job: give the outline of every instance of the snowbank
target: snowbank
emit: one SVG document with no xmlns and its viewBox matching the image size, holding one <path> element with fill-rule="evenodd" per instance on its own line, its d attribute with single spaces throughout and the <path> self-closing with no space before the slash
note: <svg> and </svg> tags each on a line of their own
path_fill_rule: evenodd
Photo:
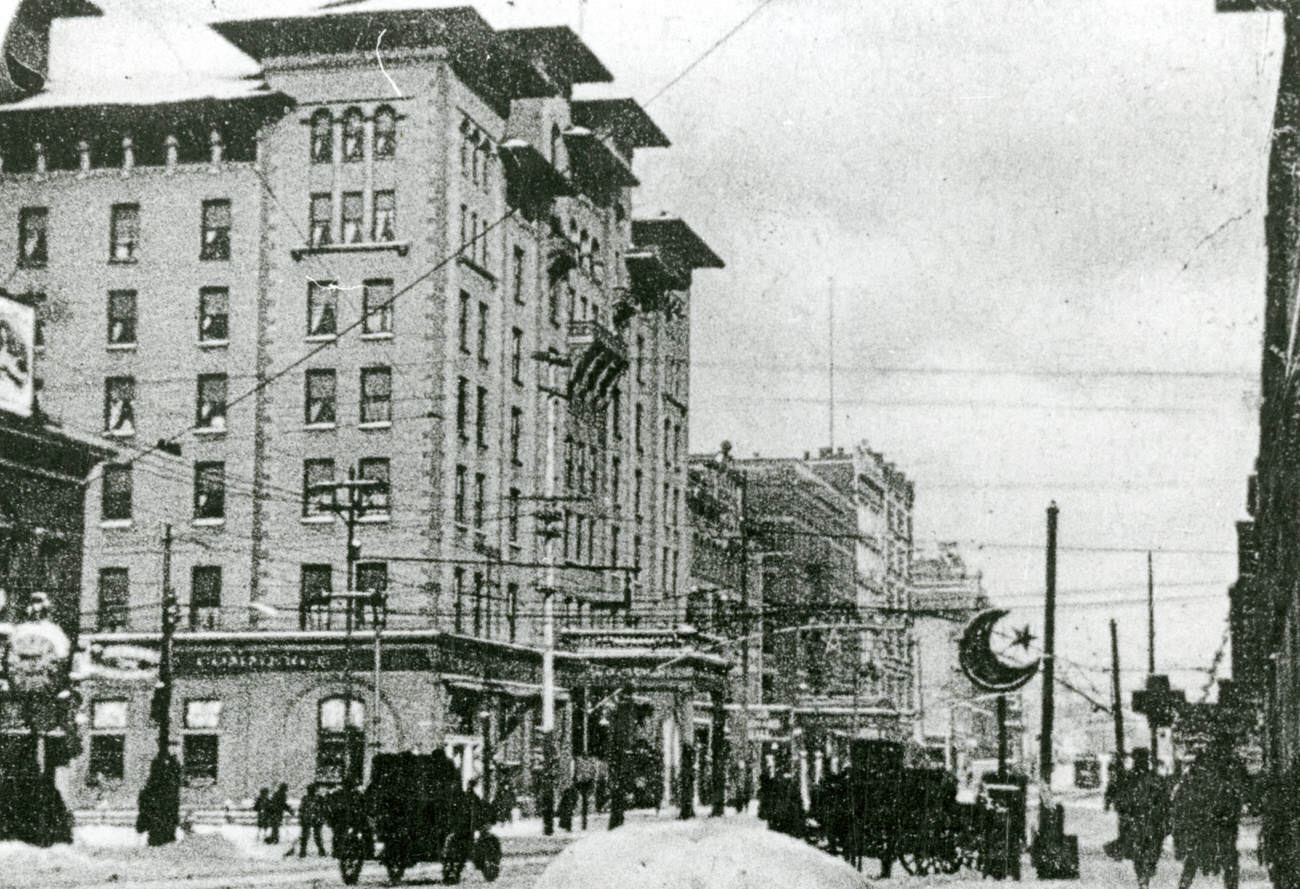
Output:
<svg viewBox="0 0 1300 889">
<path fill-rule="evenodd" d="M 766 829 L 760 822 L 746 818 L 728 818 L 629 825 L 614 831 L 591 836 L 568 847 L 546 869 L 533 889 L 594 889 L 615 886 L 619 889 L 779 889 L 862 889 L 869 884 L 865 877 L 840 860 L 819 851 L 805 843 Z"/>
</svg>

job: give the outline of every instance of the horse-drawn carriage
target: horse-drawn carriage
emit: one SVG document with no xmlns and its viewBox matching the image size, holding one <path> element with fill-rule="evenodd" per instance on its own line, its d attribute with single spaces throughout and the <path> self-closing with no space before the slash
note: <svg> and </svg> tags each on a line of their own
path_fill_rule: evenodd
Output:
<svg viewBox="0 0 1300 889">
<path fill-rule="evenodd" d="M 963 867 L 978 868 L 987 875 L 1018 877 L 1023 827 L 1023 788 L 1019 821 L 1004 800 L 985 793 L 976 802 L 960 802 L 956 777 L 942 769 L 904 767 L 903 746 L 893 741 L 854 741 L 849 767 L 827 777 L 813 790 L 808 837 L 829 851 L 857 864 L 862 858 L 877 858 L 881 863 L 882 875 L 887 876 L 896 860 L 911 874 L 954 873 Z"/>
<path fill-rule="evenodd" d="M 440 862 L 444 884 L 458 882 L 466 864 L 472 862 L 490 882 L 500 873 L 501 851 L 500 841 L 489 831 L 494 819 L 488 805 L 474 794 L 463 790 L 457 768 L 443 753 L 421 754 L 407 753 L 378 754 L 373 758 L 371 782 L 363 793 L 347 789 L 339 791 L 332 809 L 334 851 L 344 883 L 356 884 L 365 860 L 376 858 L 384 864 L 391 881 L 398 882 L 410 866 L 420 862 Z"/>
</svg>

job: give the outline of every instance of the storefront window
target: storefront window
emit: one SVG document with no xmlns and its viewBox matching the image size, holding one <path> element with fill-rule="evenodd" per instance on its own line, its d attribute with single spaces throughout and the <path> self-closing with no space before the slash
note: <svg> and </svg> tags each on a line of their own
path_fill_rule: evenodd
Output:
<svg viewBox="0 0 1300 889">
<path fill-rule="evenodd" d="M 352 783 L 360 784 L 365 752 L 365 704 L 355 699 L 349 701 L 342 697 L 331 697 L 320 702 L 318 716 L 316 777 L 319 781 L 339 785 L 348 776 Z"/>
</svg>

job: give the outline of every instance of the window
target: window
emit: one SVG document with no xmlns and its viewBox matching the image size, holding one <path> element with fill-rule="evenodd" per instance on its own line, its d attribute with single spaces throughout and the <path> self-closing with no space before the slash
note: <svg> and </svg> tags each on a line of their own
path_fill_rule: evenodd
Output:
<svg viewBox="0 0 1300 889">
<path fill-rule="evenodd" d="M 114 290 L 109 292 L 107 308 L 107 343 L 111 346 L 135 345 L 136 341 L 137 301 L 137 293 L 133 290 Z"/>
<path fill-rule="evenodd" d="M 395 193 L 392 189 L 374 192 L 374 213 L 371 239 L 376 242 L 390 242 L 396 240 Z"/>
<path fill-rule="evenodd" d="M 202 203 L 201 241 L 200 260 L 226 260 L 230 258 L 230 233 L 232 221 L 231 202 L 227 200 L 209 200 Z"/>
<path fill-rule="evenodd" d="M 636 370 L 635 374 L 637 383 L 643 383 L 643 378 L 645 351 L 645 341 L 643 336 L 638 335 L 636 339 Z"/>
<path fill-rule="evenodd" d="M 524 304 L 524 269 L 526 254 L 525 249 L 519 246 L 514 246 L 512 253 L 511 280 L 511 289 L 514 300 L 520 304 Z"/>
<path fill-rule="evenodd" d="M 365 238 L 363 223 L 363 194 L 359 192 L 345 192 L 342 197 L 342 244 L 353 244 L 362 243 Z"/>
<path fill-rule="evenodd" d="M 208 374 L 198 376 L 196 411 L 196 427 L 201 430 L 224 431 L 226 427 L 227 397 L 227 374 Z"/>
<path fill-rule="evenodd" d="M 484 575 L 480 572 L 475 572 L 473 576 L 473 635 L 482 636 L 484 628 L 484 610 L 485 592 Z"/>
<path fill-rule="evenodd" d="M 362 783 L 362 773 L 365 755 L 365 705 L 361 700 L 332 697 L 321 701 L 318 712 L 316 780 L 331 784 L 348 783 L 358 786 Z"/>
<path fill-rule="evenodd" d="M 665 419 L 663 426 L 663 441 L 662 445 L 664 462 L 665 468 L 671 468 L 672 462 L 671 437 L 672 425 L 670 419 Z"/>
<path fill-rule="evenodd" d="M 128 628 L 128 618 L 129 574 L 126 568 L 100 568 L 98 582 L 97 627 L 98 631 L 111 631 Z"/>
<path fill-rule="evenodd" d="M 376 110 L 374 120 L 374 137 L 373 156 L 377 159 L 391 158 L 395 155 L 396 145 L 396 114 L 392 108 L 387 106 L 383 106 Z"/>
<path fill-rule="evenodd" d="M 361 370 L 361 392 L 360 423 L 365 424 L 391 423 L 391 370 L 387 367 L 368 367 Z"/>
<path fill-rule="evenodd" d="M 634 436 L 635 448 L 638 453 L 643 453 L 643 428 L 644 414 L 643 405 L 639 403 L 635 407 L 635 415 Z"/>
<path fill-rule="evenodd" d="M 469 354 L 468 333 L 470 295 L 462 290 L 459 295 L 458 336 L 459 348 L 464 353 Z"/>
<path fill-rule="evenodd" d="M 182 775 L 185 786 L 210 786 L 216 782 L 218 774 L 218 760 L 221 701 L 211 699 L 185 700 L 182 745 Z"/>
<path fill-rule="evenodd" d="M 521 449 L 522 425 L 522 408 L 513 405 L 510 410 L 510 427 L 509 431 L 510 457 L 513 464 L 517 466 L 522 464 L 520 457 Z"/>
<path fill-rule="evenodd" d="M 388 587 L 388 567 L 386 562 L 367 562 L 356 565 L 358 591 L 374 593 L 385 593 Z"/>
<path fill-rule="evenodd" d="M 200 290 L 199 303 L 199 341 L 203 343 L 224 342 L 228 341 L 228 289 L 223 287 L 206 287 Z"/>
<path fill-rule="evenodd" d="M 517 625 L 519 606 L 519 586 L 516 582 L 507 583 L 507 606 L 508 610 L 507 617 L 509 640 L 511 642 L 515 642 L 517 633 Z"/>
<path fill-rule="evenodd" d="M 611 458 L 610 479 L 610 498 L 615 507 L 619 507 L 621 480 L 621 459 L 616 456 Z"/>
<path fill-rule="evenodd" d="M 48 210 L 44 207 L 27 207 L 20 210 L 18 239 L 19 249 L 19 265 L 25 267 L 44 267 L 48 261 L 48 244 L 47 240 Z"/>
<path fill-rule="evenodd" d="M 370 279 L 363 284 L 363 322 L 362 331 L 363 335 L 388 335 L 393 332 L 392 319 L 393 281 L 389 279 Z"/>
<path fill-rule="evenodd" d="M 211 520 L 224 519 L 225 513 L 224 462 L 207 461 L 195 463 L 194 482 L 194 519 Z"/>
<path fill-rule="evenodd" d="M 137 258 L 139 239 L 139 206 L 135 204 L 117 204 L 111 208 L 110 239 L 110 262 L 134 262 Z"/>
<path fill-rule="evenodd" d="M 485 515 L 486 477 L 484 473 L 476 473 L 475 478 L 474 503 L 474 527 L 481 531 L 483 527 Z"/>
<path fill-rule="evenodd" d="M 126 729 L 128 724 L 128 701 L 114 700 L 93 700 L 90 709 L 90 726 L 91 732 L 87 781 L 96 784 L 103 780 L 122 781 L 124 774 Z"/>
<path fill-rule="evenodd" d="M 622 440 L 621 413 L 621 390 L 615 387 L 612 391 L 610 410 L 612 433 L 612 437 L 616 440 Z"/>
<path fill-rule="evenodd" d="M 466 498 L 467 468 L 463 465 L 457 465 L 455 473 L 454 508 L 454 519 L 459 524 L 464 525 L 467 517 Z"/>
<path fill-rule="evenodd" d="M 518 488 L 511 488 L 509 491 L 508 506 L 508 539 L 512 542 L 517 542 L 519 538 L 520 499 L 521 493 Z"/>
<path fill-rule="evenodd" d="M 457 566 L 453 571 L 454 601 L 454 631 L 460 633 L 462 629 L 465 588 L 465 569 Z"/>
<path fill-rule="evenodd" d="M 643 471 L 639 468 L 634 471 L 634 515 L 639 517 L 642 511 L 643 481 Z"/>
<path fill-rule="evenodd" d="M 333 125 L 330 113 L 327 109 L 320 109 L 311 117 L 311 133 L 310 158 L 312 163 L 331 163 L 333 158 Z"/>
<path fill-rule="evenodd" d="M 334 497 L 335 463 L 333 459 L 323 458 L 305 460 L 303 466 L 303 482 L 302 515 L 307 518 L 332 515 L 330 510 Z"/>
<path fill-rule="evenodd" d="M 102 471 L 101 504 L 101 518 L 105 521 L 117 521 L 130 520 L 132 516 L 132 503 L 133 487 L 131 467 L 129 464 L 105 464 Z"/>
<path fill-rule="evenodd" d="M 478 338 L 477 342 L 478 350 L 478 360 L 485 365 L 488 361 L 488 340 L 489 308 L 488 304 L 484 302 L 479 302 L 479 315 Z"/>
<path fill-rule="evenodd" d="M 548 292 L 548 315 L 551 323 L 558 325 L 560 319 L 561 297 L 561 291 L 565 284 L 562 278 L 551 283 Z"/>
<path fill-rule="evenodd" d="M 460 224 L 459 228 L 460 234 L 460 241 L 458 247 L 458 253 L 464 257 L 464 248 L 470 244 L 472 236 L 468 229 L 469 210 L 467 204 L 460 204 Z"/>
<path fill-rule="evenodd" d="M 134 415 L 135 381 L 133 377 L 109 377 L 105 382 L 104 427 L 106 434 L 117 436 L 129 436 L 135 434 Z"/>
<path fill-rule="evenodd" d="M 358 464 L 358 475 L 361 480 L 378 482 L 380 484 L 372 488 L 364 489 L 361 496 L 362 507 L 367 514 L 386 515 L 390 508 L 390 459 L 383 457 L 361 458 Z"/>
<path fill-rule="evenodd" d="M 456 397 L 456 425 L 459 436 L 462 441 L 468 441 L 468 390 L 469 382 L 467 377 L 458 377 Z"/>
<path fill-rule="evenodd" d="M 217 565 L 196 565 L 191 568 L 190 630 L 215 630 L 221 627 L 221 610 L 222 567 Z"/>
<path fill-rule="evenodd" d="M 511 334 L 511 377 L 513 382 L 518 385 L 522 385 L 523 345 L 523 332 L 520 328 L 514 327 Z"/>
<path fill-rule="evenodd" d="M 343 149 L 342 153 L 344 162 L 354 162 L 361 161 L 364 156 L 364 121 L 361 111 L 355 108 L 350 108 L 345 113 L 343 119 Z"/>
<path fill-rule="evenodd" d="M 332 566 L 327 564 L 302 564 L 300 571 L 300 628 L 306 629 L 308 613 L 313 609 L 328 607 L 332 590 Z"/>
<path fill-rule="evenodd" d="M 310 206 L 309 247 L 320 247 L 329 245 L 333 243 L 332 223 L 332 199 L 329 193 L 318 193 L 311 196 Z"/>
<path fill-rule="evenodd" d="M 487 389 L 482 386 L 478 386 L 476 394 L 476 444 L 481 449 L 486 449 L 488 445 L 487 438 Z"/>
<path fill-rule="evenodd" d="M 332 337 L 337 335 L 337 311 L 338 293 L 336 282 L 310 280 L 308 290 L 308 308 L 307 335 L 311 337 Z"/>
<path fill-rule="evenodd" d="M 305 424 L 310 425 L 334 425 L 337 419 L 336 408 L 336 372 L 332 369 L 309 369 L 305 375 Z"/>
</svg>

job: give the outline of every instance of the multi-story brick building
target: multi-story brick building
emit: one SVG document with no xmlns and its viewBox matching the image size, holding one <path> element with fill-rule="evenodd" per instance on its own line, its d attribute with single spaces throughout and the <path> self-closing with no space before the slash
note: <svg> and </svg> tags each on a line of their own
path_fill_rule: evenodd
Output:
<svg viewBox="0 0 1300 889">
<path fill-rule="evenodd" d="M 245 796 L 274 776 L 298 784 L 358 767 L 360 744 L 455 748 L 471 772 L 484 750 L 526 782 L 534 764 L 542 593 L 554 588 L 561 622 L 579 626 L 670 608 L 684 585 L 689 546 L 684 529 L 691 270 L 722 263 L 681 219 L 633 217 L 633 151 L 669 142 L 632 99 L 573 100 L 575 84 L 612 80 L 605 66 L 566 27 L 496 31 L 470 8 L 368 12 L 363 5 L 335 13 L 215 24 L 215 31 L 257 76 L 195 83 L 192 77 L 123 99 L 100 82 L 35 93 L 0 105 L 0 146 L 8 227 L 0 227 L 0 248 L 16 258 L 13 287 L 40 296 L 43 346 L 38 363 L 48 409 L 72 428 L 103 433 L 126 455 L 89 491 L 82 607 L 102 640 L 156 640 L 163 591 L 163 526 L 171 526 L 170 580 L 184 606 L 175 719 L 182 725 L 182 755 L 195 804 Z M 91 733 L 126 737 L 124 757 L 91 752 L 83 773 L 137 787 L 148 761 L 146 696 L 125 686 L 92 703 Z M 351 589 L 384 593 L 385 609 L 355 608 L 330 595 Z M 339 516 L 350 474 L 362 481 L 352 524 Z M 52 48 L 54 60 L 94 34 L 89 24 Z M 375 621 L 383 617 L 383 653 L 370 680 Z M 551 536 L 558 536 L 554 582 L 542 574 Z M 578 684 L 576 664 L 561 657 L 561 686 Z M 343 626 L 355 622 L 359 645 L 344 641 Z"/>
</svg>

